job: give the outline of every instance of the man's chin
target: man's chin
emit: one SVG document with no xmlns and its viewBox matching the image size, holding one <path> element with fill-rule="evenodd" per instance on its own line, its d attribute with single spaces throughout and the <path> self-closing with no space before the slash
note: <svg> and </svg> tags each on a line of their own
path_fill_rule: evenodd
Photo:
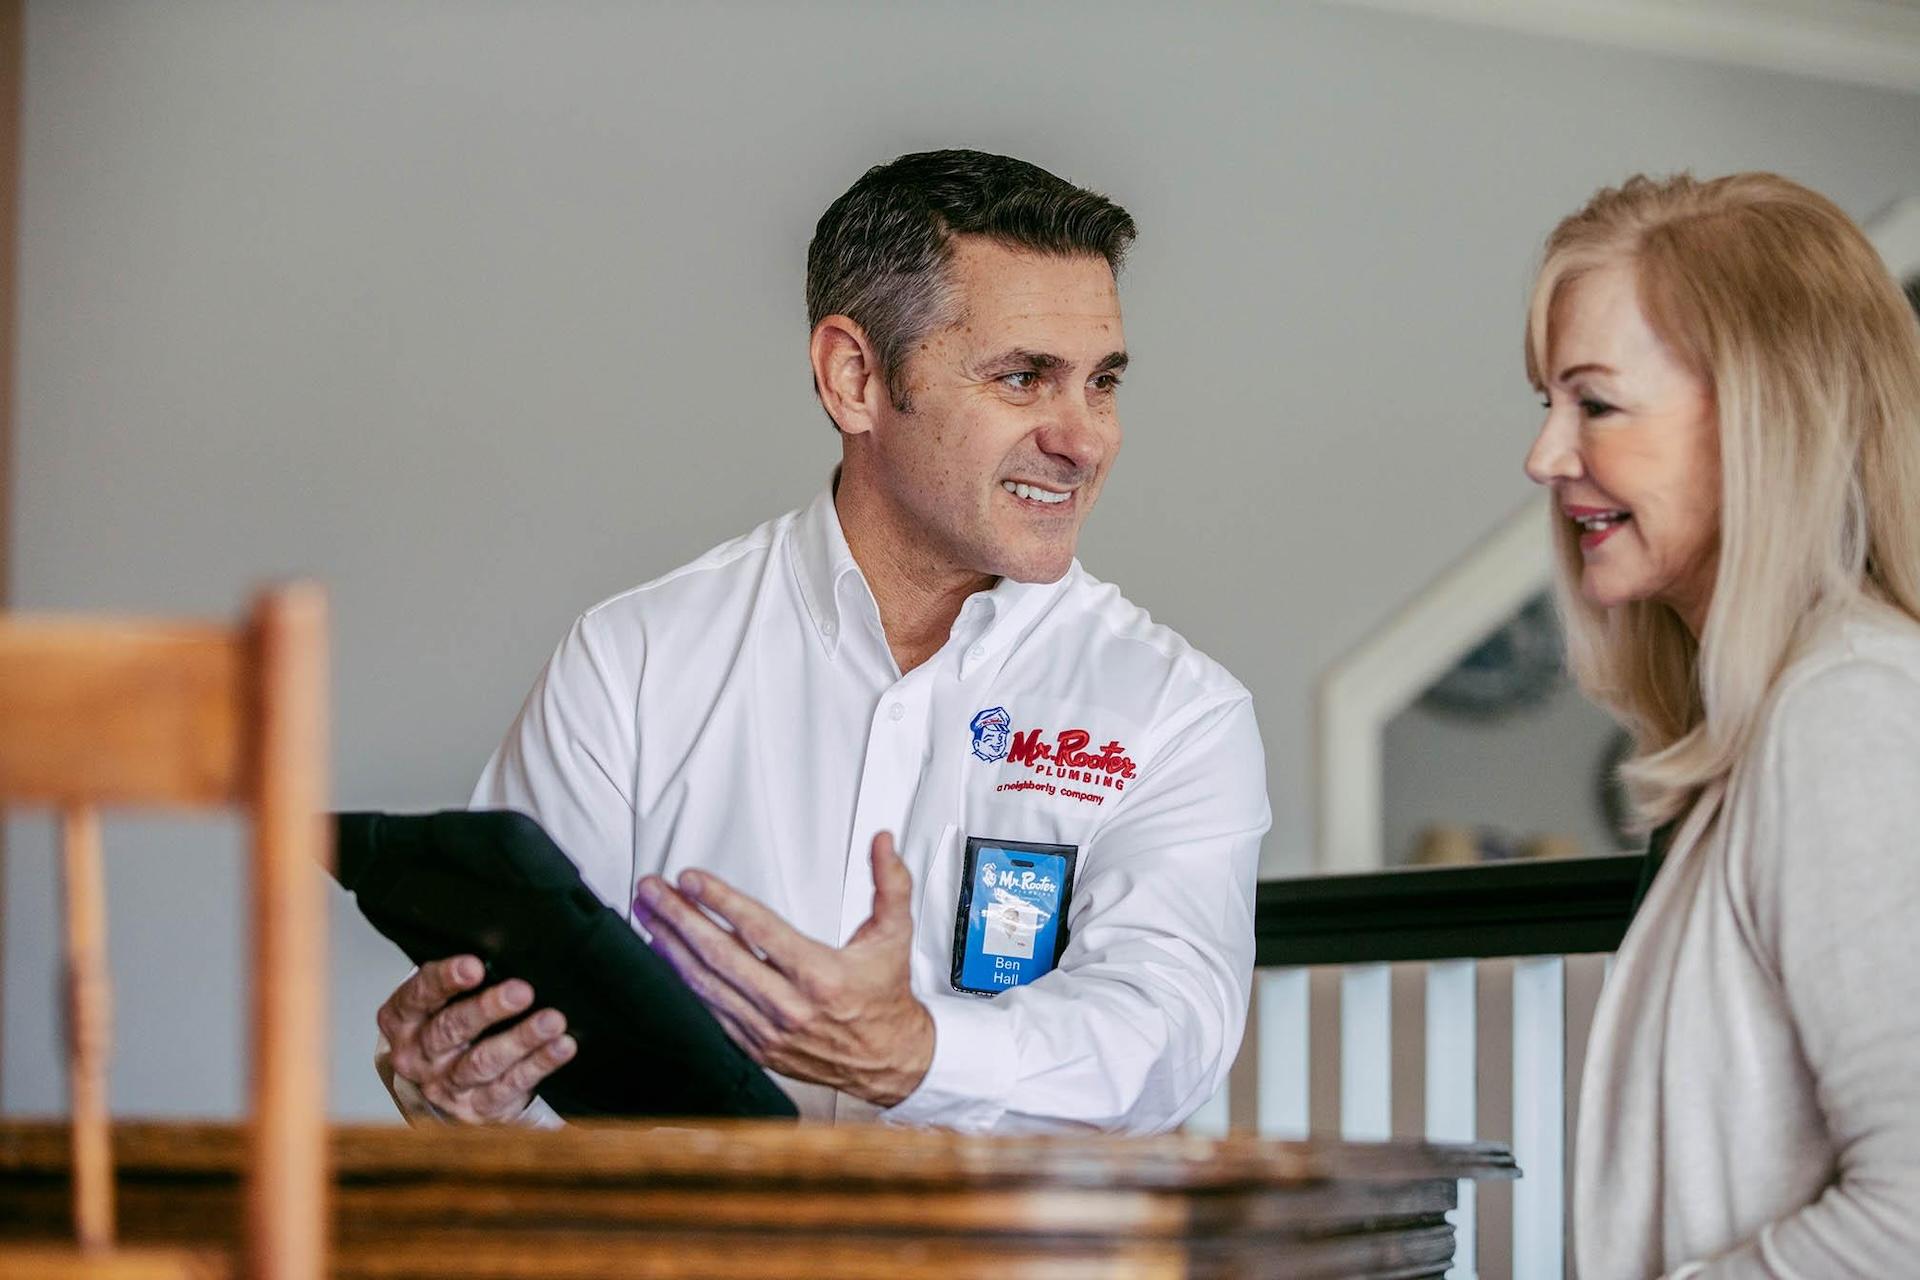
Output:
<svg viewBox="0 0 1920 1280">
<path fill-rule="evenodd" d="M 1063 551 L 1049 551 L 1045 553 L 1007 556 L 997 568 L 997 576 L 1017 582 L 1035 584 L 1050 584 L 1058 581 L 1070 570 L 1073 560 L 1073 550 L 1068 548 Z"/>
</svg>

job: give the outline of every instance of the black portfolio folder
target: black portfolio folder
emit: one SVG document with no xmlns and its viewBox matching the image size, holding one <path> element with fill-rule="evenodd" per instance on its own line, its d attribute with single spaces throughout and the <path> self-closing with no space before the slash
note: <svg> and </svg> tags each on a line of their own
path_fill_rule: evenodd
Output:
<svg viewBox="0 0 1920 1280">
<path fill-rule="evenodd" d="M 573 1058 L 549 1076 L 536 1090 L 559 1114 L 576 1116 L 795 1116 L 793 1101 L 729 1037 L 668 964 L 584 883 L 573 863 L 533 819 L 513 811 L 450 811 L 416 816 L 362 813 L 336 814 L 336 877 L 372 925 L 420 964 L 458 954 L 476 954 L 488 965 L 490 982 L 520 977 L 533 987 L 536 1008 L 559 1008 L 578 1047 Z"/>
</svg>

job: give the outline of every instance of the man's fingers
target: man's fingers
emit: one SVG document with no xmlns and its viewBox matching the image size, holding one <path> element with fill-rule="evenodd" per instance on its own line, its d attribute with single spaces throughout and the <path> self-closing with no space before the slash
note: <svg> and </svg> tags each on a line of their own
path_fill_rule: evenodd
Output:
<svg viewBox="0 0 1920 1280">
<path fill-rule="evenodd" d="M 714 1009 L 714 1016 L 728 1036 L 754 1061 L 761 1066 L 766 1066 L 767 1062 L 764 1053 L 764 1042 L 751 1031 L 722 1010 Z"/>
<path fill-rule="evenodd" d="M 709 1009 L 749 1028 L 755 1036 L 771 1036 L 773 1022 L 792 1023 L 804 1002 L 781 975 L 746 951 L 742 945 L 686 903 L 672 916 L 651 911 L 642 903 L 640 920 L 651 932 L 654 946 Z M 687 935 L 698 929 L 716 936 L 705 948 Z M 708 950 L 721 956 L 735 972 L 729 973 L 716 963 Z"/>
<path fill-rule="evenodd" d="M 446 1073 L 454 1088 L 467 1089 L 487 1085 L 501 1078 L 531 1053 L 560 1036 L 565 1030 L 565 1018 L 557 1010 L 547 1009 L 521 1022 L 509 1030 L 485 1038 L 457 1058 Z"/>
<path fill-rule="evenodd" d="M 474 1113 L 470 1105 L 469 1095 L 456 1092 L 443 1079 L 435 1078 L 420 1083 L 420 1093 L 442 1120 L 459 1123 L 479 1123 L 483 1118 Z"/>
<path fill-rule="evenodd" d="M 393 993 L 387 1004 L 401 1021 L 417 1021 L 432 1015 L 450 1000 L 478 985 L 484 978 L 484 966 L 476 956 L 460 955 L 425 964 Z"/>
<path fill-rule="evenodd" d="M 849 946 L 884 937 L 910 938 L 913 930 L 911 906 L 912 896 L 912 876 L 896 852 L 892 834 L 883 830 L 874 837 L 870 852 L 874 893 L 873 906 L 869 916 L 848 939 Z"/>
<path fill-rule="evenodd" d="M 690 870 L 680 876 L 680 888 L 690 898 L 711 910 L 731 925 L 736 934 L 757 952 L 765 956 L 784 973 L 792 974 L 815 958 L 824 948 L 796 930 L 776 913 L 709 872 Z"/>
<path fill-rule="evenodd" d="M 545 1078 L 573 1057 L 578 1046 L 571 1036 L 562 1035 L 540 1045 L 511 1065 L 496 1081 L 475 1091 L 471 1103 L 477 1111 L 496 1119 L 510 1119 L 524 1111 L 537 1087 Z"/>
<path fill-rule="evenodd" d="M 872 871 L 875 889 L 872 917 L 875 921 L 894 927 L 903 926 L 910 934 L 912 922 L 911 911 L 913 882 L 911 873 L 897 853 L 893 834 L 883 830 L 875 836 L 871 850 Z"/>
<path fill-rule="evenodd" d="M 448 1006 L 428 1022 L 420 1035 L 420 1050 L 430 1059 L 438 1059 L 469 1044 L 488 1026 L 528 1009 L 534 999 L 530 984 L 518 979 L 512 979 Z"/>
</svg>

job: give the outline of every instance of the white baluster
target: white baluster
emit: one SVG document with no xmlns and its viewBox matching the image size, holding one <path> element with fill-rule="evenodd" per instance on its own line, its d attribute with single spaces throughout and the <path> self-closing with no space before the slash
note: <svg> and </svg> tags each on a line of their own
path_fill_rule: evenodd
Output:
<svg viewBox="0 0 1920 1280">
<path fill-rule="evenodd" d="M 1290 1139 L 1304 1138 L 1309 1134 L 1310 994 L 1310 971 L 1304 968 L 1261 971 L 1256 975 L 1258 1008 L 1257 1019 L 1258 1049 L 1257 1060 L 1258 1130 L 1262 1137 Z"/>
<path fill-rule="evenodd" d="M 1425 1084 L 1427 1137 L 1434 1142 L 1472 1142 L 1476 1137 L 1476 1052 L 1477 966 L 1474 960 L 1432 962 L 1427 969 L 1425 1022 L 1426 1028 Z M 1447 1273 L 1449 1280 L 1473 1280 L 1477 1273 L 1475 1184 L 1467 1178 L 1458 1182 L 1458 1205 L 1449 1217 L 1455 1228 L 1454 1264 Z"/>
<path fill-rule="evenodd" d="M 1224 1083 L 1217 1092 L 1188 1118 L 1183 1127 L 1186 1133 L 1202 1137 L 1223 1137 L 1228 1133 L 1230 1125 L 1230 1087 Z"/>
<path fill-rule="evenodd" d="M 1558 1280 L 1563 1274 L 1564 1226 L 1565 1007 L 1563 958 L 1555 956 L 1520 959 L 1513 968 L 1513 1112 L 1514 1155 L 1524 1174 L 1513 1194 L 1514 1275 L 1532 1280 Z"/>
<path fill-rule="evenodd" d="M 1341 1137 L 1358 1141 L 1383 1140 L 1391 1136 L 1391 967 L 1386 964 L 1347 965 L 1341 979 Z"/>
</svg>

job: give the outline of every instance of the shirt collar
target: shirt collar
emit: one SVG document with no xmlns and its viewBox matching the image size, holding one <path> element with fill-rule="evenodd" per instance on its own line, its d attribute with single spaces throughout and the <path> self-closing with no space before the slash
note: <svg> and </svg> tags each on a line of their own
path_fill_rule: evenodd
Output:
<svg viewBox="0 0 1920 1280">
<path fill-rule="evenodd" d="M 951 637 L 968 645 L 968 657 L 977 659 L 998 644 L 1010 642 L 1025 630 L 1027 623 L 1062 586 L 1064 578 L 1052 583 L 1028 583 L 1002 578 L 991 588 L 969 597 L 955 621 Z"/>
<path fill-rule="evenodd" d="M 864 580 L 848 546 L 838 518 L 831 484 L 800 513 L 796 524 L 794 542 L 800 590 L 821 641 L 830 655 L 836 652 L 846 621 L 842 616 L 840 596 L 843 581 L 851 574 L 864 590 Z"/>
<path fill-rule="evenodd" d="M 795 526 L 794 544 L 800 589 L 818 635 L 830 657 L 836 653 L 847 626 L 855 620 L 845 614 L 847 599 L 865 601 L 868 609 L 873 609 L 871 593 L 846 541 L 834 503 L 833 486 L 829 485 L 800 513 Z M 971 659 L 984 658 L 1003 636 L 1010 643 L 1055 594 L 1078 567 L 1077 560 L 1066 576 L 1052 583 L 1028 583 L 1002 578 L 995 585 L 968 598 L 955 621 L 951 638 L 966 642 Z M 872 625 L 880 627 L 876 614 Z"/>
</svg>

